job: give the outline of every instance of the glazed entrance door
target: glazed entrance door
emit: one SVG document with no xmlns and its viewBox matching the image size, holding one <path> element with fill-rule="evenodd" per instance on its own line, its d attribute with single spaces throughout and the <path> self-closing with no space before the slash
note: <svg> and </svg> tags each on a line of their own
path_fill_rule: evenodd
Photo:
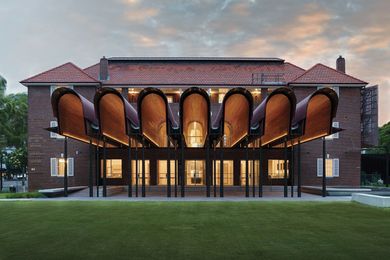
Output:
<svg viewBox="0 0 390 260">
<path fill-rule="evenodd" d="M 196 186 L 205 185 L 205 161 L 203 160 L 187 160 L 186 163 L 186 185 L 192 186 Z"/>
</svg>

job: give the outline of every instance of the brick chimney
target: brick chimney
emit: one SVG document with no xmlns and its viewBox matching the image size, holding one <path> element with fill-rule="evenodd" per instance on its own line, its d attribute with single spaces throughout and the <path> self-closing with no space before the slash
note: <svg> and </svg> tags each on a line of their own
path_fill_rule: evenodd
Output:
<svg viewBox="0 0 390 260">
<path fill-rule="evenodd" d="M 341 55 L 337 58 L 336 63 L 336 69 L 341 72 L 344 73 L 345 73 L 345 57 L 344 59 Z"/>
<path fill-rule="evenodd" d="M 102 80 L 108 80 L 108 60 L 104 55 L 103 58 L 100 59 L 100 70 L 99 79 Z"/>
</svg>

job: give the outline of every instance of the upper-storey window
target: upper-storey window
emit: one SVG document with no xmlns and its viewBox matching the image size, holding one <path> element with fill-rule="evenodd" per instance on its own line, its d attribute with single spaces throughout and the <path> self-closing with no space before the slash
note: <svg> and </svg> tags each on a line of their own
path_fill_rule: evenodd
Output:
<svg viewBox="0 0 390 260">
<path fill-rule="evenodd" d="M 324 137 L 328 140 L 337 139 L 339 138 L 339 133 L 337 133 Z M 332 122 L 332 127 L 334 127 L 339 128 L 340 126 L 339 127 L 339 122 Z"/>
<path fill-rule="evenodd" d="M 65 137 L 56 133 L 50 132 L 50 138 L 61 139 L 62 139 L 64 138 Z M 56 127 L 58 126 L 58 122 L 56 121 L 50 121 L 50 127 Z"/>
<path fill-rule="evenodd" d="M 54 91 L 58 88 L 63 87 L 65 87 L 73 89 L 73 86 L 69 85 L 54 85 L 50 86 L 50 97 Z"/>
</svg>

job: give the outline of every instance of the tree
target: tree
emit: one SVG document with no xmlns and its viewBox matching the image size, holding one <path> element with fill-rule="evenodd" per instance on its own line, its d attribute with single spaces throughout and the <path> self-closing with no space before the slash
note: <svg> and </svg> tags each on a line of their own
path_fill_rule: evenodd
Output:
<svg viewBox="0 0 390 260">
<path fill-rule="evenodd" d="M 381 147 L 387 151 L 390 151 L 390 122 L 386 123 L 386 124 L 379 128 L 379 142 Z"/>
<path fill-rule="evenodd" d="M 5 95 L 5 91 L 7 82 L 0 74 L 0 97 L 4 96 Z"/>
</svg>

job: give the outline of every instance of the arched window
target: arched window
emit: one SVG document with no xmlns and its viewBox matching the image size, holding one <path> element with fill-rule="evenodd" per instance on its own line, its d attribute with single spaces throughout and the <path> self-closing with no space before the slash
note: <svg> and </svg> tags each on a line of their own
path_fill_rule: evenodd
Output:
<svg viewBox="0 0 390 260">
<path fill-rule="evenodd" d="M 188 146 L 191 147 L 200 147 L 203 145 L 204 141 L 203 131 L 203 127 L 200 123 L 196 121 L 191 121 L 193 122 L 190 122 L 187 129 L 188 133 Z"/>
</svg>

